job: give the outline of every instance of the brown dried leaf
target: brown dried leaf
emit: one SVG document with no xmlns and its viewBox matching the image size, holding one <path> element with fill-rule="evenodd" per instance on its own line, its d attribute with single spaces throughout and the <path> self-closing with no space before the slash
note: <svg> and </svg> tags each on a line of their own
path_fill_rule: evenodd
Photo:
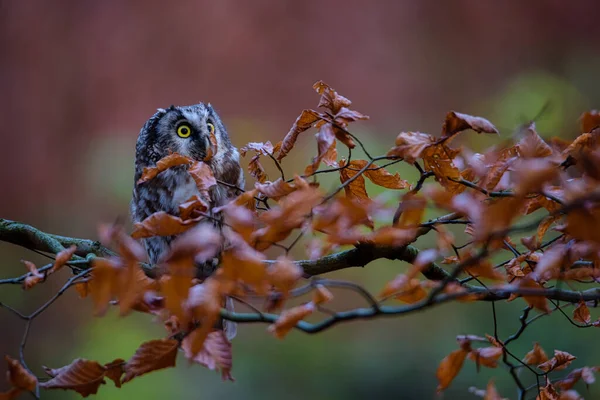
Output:
<svg viewBox="0 0 600 400">
<path fill-rule="evenodd" d="M 159 339 L 149 341 L 142 343 L 130 360 L 124 365 L 125 375 L 121 383 L 125 383 L 136 377 L 156 370 L 175 366 L 179 341 L 171 339 Z"/>
<path fill-rule="evenodd" d="M 120 260 L 115 258 L 110 259 L 100 258 L 94 258 L 92 261 L 91 284 L 89 287 L 90 292 L 95 308 L 95 315 L 100 316 L 106 312 L 109 302 L 116 297 L 118 290 L 119 269 L 121 268 Z"/>
<path fill-rule="evenodd" d="M 545 282 L 560 275 L 562 267 L 566 258 L 568 250 L 567 246 L 559 243 L 553 246 L 544 252 L 537 264 L 533 273 L 530 277 L 538 282 Z"/>
<path fill-rule="evenodd" d="M 315 136 L 317 141 L 317 148 L 318 152 L 316 157 L 314 157 L 312 163 L 305 171 L 305 175 L 311 175 L 317 170 L 322 160 L 327 157 L 329 161 L 333 157 L 333 162 L 335 162 L 337 157 L 335 134 L 332 126 L 329 122 L 321 126 L 318 132 Z M 335 153 L 335 156 L 332 155 Z"/>
<path fill-rule="evenodd" d="M 211 161 L 215 154 L 217 153 L 218 149 L 218 143 L 215 135 L 214 130 L 209 133 L 209 145 L 206 151 L 206 154 L 203 160 L 203 162 L 207 162 Z"/>
<path fill-rule="evenodd" d="M 393 175 L 384 168 L 379 167 L 375 164 L 373 164 L 363 173 L 370 181 L 379 186 L 390 189 L 402 189 L 409 188 L 410 184 L 406 181 L 400 178 L 399 172 Z"/>
<path fill-rule="evenodd" d="M 217 184 L 216 180 L 211 169 L 207 163 L 197 161 L 192 164 L 188 171 L 194 180 L 197 188 L 202 195 L 206 198 L 211 198 L 209 194 L 209 189 Z"/>
<path fill-rule="evenodd" d="M 365 236 L 361 240 L 361 242 L 370 243 L 377 245 L 380 245 L 398 247 L 403 246 L 412 242 L 416 236 L 417 230 L 412 228 L 405 229 L 392 227 L 389 226 L 380 228 Z"/>
<path fill-rule="evenodd" d="M 567 377 L 563 378 L 555 384 L 562 390 L 568 390 L 572 388 L 579 380 L 583 380 L 587 385 L 593 384 L 595 381 L 595 377 L 594 372 L 598 370 L 598 367 L 592 367 L 594 368 L 586 367 L 576 369 L 570 372 Z"/>
<path fill-rule="evenodd" d="M 454 163 L 453 159 L 457 153 L 443 144 L 438 145 L 430 146 L 424 151 L 422 156 L 425 170 L 432 171 L 435 175 L 435 179 L 448 191 L 453 194 L 458 194 L 464 191 L 467 187 L 457 182 L 461 180 L 461 173 Z"/>
<path fill-rule="evenodd" d="M 342 107 L 348 107 L 352 104 L 350 100 L 340 95 L 332 88 L 328 85 L 322 81 L 318 81 L 312 86 L 321 96 L 318 107 L 322 107 L 328 109 L 332 114 L 336 114 L 340 111 Z"/>
<path fill-rule="evenodd" d="M 422 300 L 427 297 L 427 292 L 424 290 L 422 282 L 405 274 L 398 274 L 392 281 L 388 282 L 382 290 L 379 296 L 383 299 L 393 295 L 395 299 L 405 302 L 409 304 L 413 304 Z"/>
<path fill-rule="evenodd" d="M 268 142 L 250 142 L 245 146 L 240 149 L 240 155 L 245 156 L 248 151 L 254 151 L 258 154 L 266 156 L 274 153 L 274 148 L 271 142 L 267 141 Z"/>
<path fill-rule="evenodd" d="M 164 211 L 159 211 L 152 214 L 142 221 L 134 224 L 134 229 L 131 235 L 132 238 L 137 239 L 145 238 L 155 236 L 167 236 L 178 235 L 187 231 L 196 225 L 200 220 L 204 219 L 204 216 L 200 216 L 196 218 L 184 220 L 182 218 L 169 214 Z"/>
<path fill-rule="evenodd" d="M 105 224 L 99 226 L 98 232 L 101 241 L 106 244 L 113 244 L 117 250 L 117 253 L 124 259 L 129 262 L 134 262 L 143 260 L 146 256 L 146 251 L 140 243 L 125 233 L 123 227 L 119 225 L 103 225 Z"/>
<path fill-rule="evenodd" d="M 585 303 L 586 302 L 580 301 L 576 307 L 573 312 L 573 319 L 585 325 L 589 324 L 591 321 L 591 315 L 589 309 Z"/>
<path fill-rule="evenodd" d="M 297 189 L 297 187 L 292 185 L 280 178 L 273 182 L 259 183 L 255 184 L 256 189 L 267 197 L 277 200 L 282 197 L 286 196 L 291 193 Z"/>
<path fill-rule="evenodd" d="M 6 355 L 5 359 L 8 365 L 7 375 L 7 379 L 10 385 L 14 388 L 29 391 L 34 391 L 38 383 L 37 378 L 28 371 L 23 367 L 20 362 Z"/>
<path fill-rule="evenodd" d="M 84 359 L 76 359 L 70 364 L 64 367 L 57 369 L 51 369 L 44 367 L 46 373 L 52 377 L 50 380 L 39 384 L 39 386 L 48 389 L 58 389 L 71 390 L 75 391 L 84 397 L 97 393 L 99 386 L 104 383 L 104 379 L 106 372 L 106 368 L 97 362 Z"/>
<path fill-rule="evenodd" d="M 468 353 L 467 351 L 461 348 L 452 352 L 441 361 L 438 367 L 436 374 L 439 383 L 437 389 L 438 393 L 447 388 L 460 371 L 463 365 L 465 359 Z"/>
<path fill-rule="evenodd" d="M 126 364 L 125 360 L 121 359 L 116 359 L 111 362 L 104 365 L 104 367 L 106 370 L 105 377 L 111 379 L 114 383 L 117 388 L 121 388 L 121 377 L 124 372 L 124 365 Z"/>
<path fill-rule="evenodd" d="M 73 245 L 63 250 L 56 254 L 54 263 L 52 267 L 49 272 L 49 274 L 56 272 L 66 264 L 72 258 L 76 251 L 77 247 Z"/>
<path fill-rule="evenodd" d="M 588 133 L 599 127 L 600 127 L 600 111 L 596 110 L 591 110 L 583 113 L 580 117 L 581 133 Z"/>
<path fill-rule="evenodd" d="M 195 355 L 190 352 L 185 340 L 182 346 L 186 356 L 189 360 L 195 362 L 204 366 L 211 370 L 220 370 L 223 380 L 235 381 L 230 373 L 232 366 L 232 350 L 231 343 L 227 338 L 223 330 L 217 330 L 209 333 L 203 342 L 202 350 Z"/>
<path fill-rule="evenodd" d="M 315 289 L 312 302 L 316 305 L 318 305 L 329 302 L 334 298 L 333 294 L 324 286 L 320 284 L 318 284 Z"/>
<path fill-rule="evenodd" d="M 554 353 L 554 357 L 543 363 L 537 366 L 538 368 L 545 372 L 556 371 L 564 369 L 569 366 L 572 361 L 576 359 L 576 357 L 566 352 L 555 350 Z"/>
<path fill-rule="evenodd" d="M 260 155 L 253 156 L 248 165 L 248 171 L 255 180 L 260 183 L 264 183 L 268 178 L 268 176 L 265 171 L 260 160 Z"/>
<path fill-rule="evenodd" d="M 360 202 L 365 202 L 370 200 L 366 191 L 365 180 L 362 174 L 357 176 L 359 170 L 363 168 L 367 165 L 367 161 L 363 160 L 352 160 L 348 165 L 345 160 L 340 160 L 340 167 L 343 167 L 339 170 L 340 176 L 340 181 L 342 185 L 346 184 L 344 187 L 347 199 L 355 199 Z M 351 183 L 346 183 L 352 179 Z M 349 166 L 343 169 L 347 165 Z"/>
<path fill-rule="evenodd" d="M 14 387 L 5 392 L 0 392 L 0 400 L 13 400 L 17 398 L 22 392 L 22 390 Z"/>
<path fill-rule="evenodd" d="M 20 260 L 26 266 L 28 270 L 31 275 L 27 276 L 23 282 L 23 288 L 26 290 L 30 289 L 36 285 L 44 279 L 44 274 L 40 273 L 34 263 L 26 260 Z"/>
<path fill-rule="evenodd" d="M 422 153 L 429 147 L 435 143 L 435 139 L 431 136 L 427 134 L 419 132 L 401 132 L 396 139 L 394 147 L 388 151 L 387 156 L 403 158 L 405 162 L 411 164 L 421 157 Z"/>
<path fill-rule="evenodd" d="M 313 110 L 305 109 L 296 120 L 282 142 L 279 152 L 277 156 L 277 160 L 280 161 L 289 153 L 294 146 L 299 134 L 311 128 L 313 124 L 322 118 L 321 114 Z"/>
<path fill-rule="evenodd" d="M 490 346 L 489 347 L 479 348 L 471 350 L 468 355 L 468 358 L 480 365 L 491 368 L 496 368 L 498 359 L 502 356 L 503 352 L 503 347 Z"/>
<path fill-rule="evenodd" d="M 404 195 L 396 213 L 397 217 L 397 221 L 393 225 L 398 228 L 416 228 L 420 225 L 425 213 L 425 208 L 427 204 L 425 198 L 420 195 L 410 192 Z"/>
<path fill-rule="evenodd" d="M 546 297 L 542 296 L 525 296 L 524 294 L 523 298 L 530 306 L 536 309 L 546 313 L 550 313 L 550 311 Z M 518 285 L 520 288 L 543 289 L 543 288 L 539 283 L 528 277 L 519 280 Z"/>
<path fill-rule="evenodd" d="M 523 158 L 536 158 L 547 157 L 553 154 L 553 150 L 538 134 L 535 129 L 535 123 L 533 122 L 524 128 L 524 135 L 517 145 L 517 149 Z"/>
<path fill-rule="evenodd" d="M 302 276 L 303 274 L 303 269 L 288 258 L 284 256 L 280 256 L 275 263 L 270 266 L 267 271 L 268 280 L 273 286 L 285 296 L 295 285 Z"/>
<path fill-rule="evenodd" d="M 185 202 L 179 205 L 179 213 L 182 220 L 186 220 L 196 218 L 197 218 L 201 215 L 198 213 L 203 213 L 207 211 L 209 207 L 207 203 L 198 195 L 194 195 L 189 199 Z"/>
<path fill-rule="evenodd" d="M 446 118 L 442 128 L 442 138 L 450 137 L 459 132 L 469 129 L 471 129 L 478 133 L 493 133 L 497 134 L 499 133 L 493 124 L 486 119 L 452 111 L 446 115 Z"/>
<path fill-rule="evenodd" d="M 538 393 L 540 393 L 536 396 L 536 400 L 561 400 L 561 397 L 550 381 L 548 377 L 546 377 L 546 386 L 542 388 L 538 388 Z"/>
<path fill-rule="evenodd" d="M 191 159 L 185 156 L 181 155 L 177 153 L 173 153 L 161 159 L 157 162 L 155 167 L 145 167 L 142 174 L 141 178 L 137 182 L 138 185 L 142 183 L 146 182 L 156 177 L 159 173 L 164 171 L 174 166 L 190 164 L 192 161 Z"/>
<path fill-rule="evenodd" d="M 491 380 L 490 380 L 487 386 L 483 400 L 507 400 L 501 396 L 500 395 L 497 390 L 493 381 Z"/>
<path fill-rule="evenodd" d="M 528 365 L 538 365 L 547 361 L 548 361 L 548 356 L 538 342 L 535 341 L 533 349 L 526 354 L 523 360 L 524 363 Z"/>
<path fill-rule="evenodd" d="M 284 338 L 289 332 L 300 321 L 313 313 L 315 309 L 314 303 L 311 302 L 292 308 L 285 311 L 280 315 L 276 322 L 268 327 L 268 331 L 280 339 Z"/>
</svg>

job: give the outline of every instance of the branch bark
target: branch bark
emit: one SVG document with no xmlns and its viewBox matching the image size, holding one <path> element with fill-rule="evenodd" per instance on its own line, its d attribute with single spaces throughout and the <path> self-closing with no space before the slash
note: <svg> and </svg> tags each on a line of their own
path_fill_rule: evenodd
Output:
<svg viewBox="0 0 600 400">
<path fill-rule="evenodd" d="M 113 251 L 103 246 L 97 241 L 62 236 L 46 233 L 30 225 L 0 218 L 0 240 L 30 249 L 56 254 L 73 244 L 77 246 L 76 255 L 86 257 L 91 254 L 101 257 L 116 255 Z M 410 263 L 414 262 L 418 254 L 418 249 L 410 245 L 398 247 L 375 246 L 369 245 L 360 245 L 352 249 L 343 251 L 322 257 L 316 260 L 299 260 L 294 262 L 303 268 L 306 274 L 313 276 L 353 267 L 363 267 L 373 261 L 380 259 L 401 260 Z M 426 278 L 432 280 L 443 280 L 448 278 L 448 272 L 435 263 L 422 272 Z M 429 231 L 431 226 L 421 227 L 419 233 L 423 234 Z M 151 266 L 145 265 L 146 272 L 151 274 Z M 455 218 L 454 214 L 447 217 Z M 267 261 L 271 264 L 275 261 Z"/>
</svg>

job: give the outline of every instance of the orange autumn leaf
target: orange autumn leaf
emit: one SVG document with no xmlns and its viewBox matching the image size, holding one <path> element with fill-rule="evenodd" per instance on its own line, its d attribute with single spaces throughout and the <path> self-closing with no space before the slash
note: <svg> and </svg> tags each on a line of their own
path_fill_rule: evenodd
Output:
<svg viewBox="0 0 600 400">
<path fill-rule="evenodd" d="M 359 170 L 365 167 L 367 163 L 365 160 L 353 160 L 349 163 L 342 159 L 340 162 L 340 181 L 342 185 L 345 185 L 344 189 L 347 198 L 356 200 L 361 202 L 370 200 L 366 190 L 365 181 L 363 174 L 358 175 Z"/>
<path fill-rule="evenodd" d="M 453 194 L 457 194 L 466 190 L 466 186 L 463 185 L 456 181 L 461 181 L 461 175 L 460 171 L 453 161 L 457 153 L 457 152 L 443 144 L 431 146 L 424 151 L 422 156 L 425 170 L 433 172 L 436 180 L 439 183 L 448 191 Z"/>
<path fill-rule="evenodd" d="M 53 273 L 57 271 L 65 265 L 72 258 L 76 251 L 77 247 L 73 245 L 61 251 L 55 256 L 55 260 L 51 269 L 48 273 Z"/>
<path fill-rule="evenodd" d="M 556 385 L 562 390 L 568 390 L 572 388 L 579 380 L 583 380 L 586 385 L 592 385 L 595 381 L 595 377 L 594 373 L 600 369 L 597 367 L 582 367 L 584 368 L 579 368 L 572 371 L 564 378 L 557 382 Z"/>
<path fill-rule="evenodd" d="M 144 167 L 142 175 L 137 182 L 138 185 L 142 183 L 147 182 L 153 179 L 160 173 L 172 167 L 180 165 L 186 165 L 191 163 L 193 161 L 191 159 L 185 156 L 181 155 L 177 153 L 172 153 L 161 159 L 157 162 L 155 167 Z"/>
<path fill-rule="evenodd" d="M 496 368 L 498 364 L 498 359 L 502 356 L 503 352 L 503 348 L 495 346 L 488 346 L 490 347 L 479 348 L 471 350 L 468 355 L 468 358 L 480 365 L 491 368 Z"/>
<path fill-rule="evenodd" d="M 200 213 L 204 213 L 208 210 L 209 206 L 204 200 L 197 195 L 194 195 L 185 202 L 179 205 L 179 213 L 182 220 L 186 220 L 196 218 L 200 216 Z"/>
<path fill-rule="evenodd" d="M 464 363 L 464 361 L 468 353 L 465 349 L 461 348 L 452 352 L 441 361 L 438 367 L 436 374 L 439 383 L 437 389 L 438 393 L 442 391 L 448 387 L 460 371 Z"/>
<path fill-rule="evenodd" d="M 194 180 L 197 188 L 200 193 L 206 198 L 210 198 L 209 189 L 217 184 L 216 180 L 210 167 L 206 163 L 202 162 L 194 162 L 189 169 L 188 172 Z"/>
<path fill-rule="evenodd" d="M 221 371 L 222 380 L 226 380 L 235 381 L 230 372 L 232 368 L 232 348 L 231 343 L 227 338 L 223 330 L 209 332 L 204 340 L 202 350 L 195 355 L 190 352 L 185 338 L 182 347 L 186 356 L 190 361 L 200 364 L 211 370 Z"/>
<path fill-rule="evenodd" d="M 280 256 L 267 270 L 267 276 L 269 281 L 274 287 L 285 295 L 293 288 L 303 275 L 303 269 L 288 258 L 284 256 Z"/>
<path fill-rule="evenodd" d="M 275 151 L 274 147 L 270 141 L 265 142 L 250 142 L 244 146 L 239 150 L 241 155 L 244 156 L 246 155 L 248 151 L 254 151 L 260 155 L 272 155 Z"/>
<path fill-rule="evenodd" d="M 389 189 L 404 189 L 410 187 L 410 184 L 406 181 L 400 178 L 399 173 L 393 174 L 389 172 L 384 168 L 380 167 L 373 163 L 363 174 L 373 183 L 379 186 Z"/>
<path fill-rule="evenodd" d="M 332 161 L 336 161 L 337 155 L 335 133 L 332 124 L 326 123 L 321 126 L 315 137 L 317 141 L 317 155 L 313 158 L 312 162 L 305 171 L 305 175 L 311 175 L 317 170 L 321 162 L 325 159 L 329 165 Z"/>
<path fill-rule="evenodd" d="M 591 320 L 591 315 L 589 309 L 585 303 L 586 302 L 580 301 L 576 307 L 573 312 L 573 319 L 578 322 L 579 322 L 585 325 L 589 324 Z"/>
<path fill-rule="evenodd" d="M 523 362 L 528 365 L 538 365 L 548 361 L 548 357 L 543 349 L 539 344 L 540 343 L 534 342 L 534 348 L 525 355 Z"/>
<path fill-rule="evenodd" d="M 531 123 L 524 127 L 524 135 L 517 145 L 517 148 L 520 154 L 524 158 L 538 158 L 551 156 L 553 152 L 552 148 L 541 138 L 535 129 L 535 123 Z"/>
<path fill-rule="evenodd" d="M 167 236 L 178 235 L 185 232 L 197 224 L 201 220 L 205 218 L 202 216 L 191 219 L 183 220 L 179 217 L 175 216 L 163 211 L 159 211 L 152 214 L 142 221 L 134 224 L 134 229 L 131 235 L 132 238 L 137 239 L 145 238 L 155 236 Z"/>
<path fill-rule="evenodd" d="M 596 110 L 591 110 L 583 113 L 580 117 L 580 129 L 581 133 L 588 133 L 599 127 L 600 127 L 600 111 Z"/>
<path fill-rule="evenodd" d="M 214 130 L 213 130 L 209 132 L 209 145 L 206 150 L 206 154 L 203 160 L 205 162 L 207 162 L 211 161 L 218 150 L 218 144 Z"/>
<path fill-rule="evenodd" d="M 104 365 L 105 371 L 105 377 L 113 381 L 115 386 L 119 389 L 121 386 L 121 377 L 124 372 L 124 365 L 126 364 L 125 360 L 121 359 L 116 359 L 111 362 Z"/>
<path fill-rule="evenodd" d="M 313 301 L 305 304 L 286 310 L 280 315 L 276 322 L 268 327 L 268 331 L 278 338 L 283 339 L 288 334 L 291 329 L 295 327 L 297 323 L 313 313 L 315 309 Z"/>
<path fill-rule="evenodd" d="M 471 129 L 478 133 L 491 133 L 498 134 L 498 131 L 491 122 L 483 118 L 455 112 L 456 111 L 451 111 L 446 116 L 446 118 L 442 128 L 442 138 L 450 137 L 459 132 L 469 129 Z"/>
<path fill-rule="evenodd" d="M 343 107 L 349 107 L 352 103 L 351 101 L 343 96 L 339 95 L 336 91 L 323 81 L 317 81 L 313 86 L 317 93 L 321 95 L 318 107 L 328 108 L 333 114 L 337 114 Z"/>
<path fill-rule="evenodd" d="M 383 299 L 393 295 L 395 299 L 411 304 L 415 303 L 422 300 L 427 297 L 427 293 L 423 287 L 422 282 L 415 278 L 411 278 L 405 274 L 400 274 L 391 281 L 386 284 L 378 296 Z"/>
<path fill-rule="evenodd" d="M 126 383 L 136 377 L 160 369 L 174 367 L 175 365 L 179 342 L 172 339 L 159 339 L 149 341 L 142 343 L 130 360 L 128 360 L 124 367 L 125 375 L 122 380 L 122 383 Z"/>
<path fill-rule="evenodd" d="M 522 295 L 523 299 L 532 307 L 545 313 L 550 313 L 547 300 L 544 296 L 534 295 Z M 518 285 L 520 288 L 535 289 L 544 289 L 539 283 L 528 277 L 519 280 Z"/>
<path fill-rule="evenodd" d="M 8 382 L 10 383 L 11 387 L 23 390 L 30 391 L 34 391 L 38 383 L 37 378 L 24 368 L 22 364 L 18 361 L 7 355 L 6 354 L 5 359 L 8 365 L 8 369 L 6 374 Z"/>
<path fill-rule="evenodd" d="M 403 196 L 397 211 L 398 219 L 394 226 L 398 228 L 417 228 L 421 223 L 425 213 L 426 202 L 425 198 L 418 194 L 414 194 L 409 192 Z"/>
<path fill-rule="evenodd" d="M 363 237 L 361 240 L 362 242 L 388 246 L 399 247 L 410 243 L 415 239 L 417 231 L 413 228 L 403 229 L 389 226 L 380 228 Z"/>
<path fill-rule="evenodd" d="M 324 303 L 329 302 L 334 298 L 333 294 L 324 286 L 320 284 L 316 285 L 314 293 L 312 302 L 316 305 L 320 305 Z"/>
<path fill-rule="evenodd" d="M 58 369 L 53 369 L 45 368 L 46 373 L 53 378 L 48 381 L 40 383 L 40 387 L 47 389 L 55 389 L 72 390 L 78 392 L 82 397 L 86 397 L 92 394 L 96 394 L 100 385 L 104 383 L 104 379 L 106 372 L 106 368 L 98 362 L 79 358 L 75 360 L 70 364 Z"/>
<path fill-rule="evenodd" d="M 321 119 L 321 114 L 309 109 L 305 109 L 296 120 L 289 131 L 284 138 L 277 156 L 277 160 L 280 161 L 289 153 L 294 146 L 300 133 L 304 132 L 312 127 L 314 123 Z"/>
<path fill-rule="evenodd" d="M 256 154 L 258 155 L 253 156 L 250 161 L 248 165 L 248 171 L 253 178 L 259 183 L 264 183 L 268 178 L 267 174 L 260 160 L 260 155 Z"/>
<path fill-rule="evenodd" d="M 483 397 L 483 400 L 507 400 L 501 396 L 498 392 L 494 383 L 493 380 L 490 380 L 487 386 L 485 393 Z"/>
<path fill-rule="evenodd" d="M 273 182 L 256 183 L 255 186 L 258 191 L 263 194 L 267 197 L 277 200 L 282 197 L 286 196 L 296 190 L 298 187 L 294 186 L 280 178 Z"/>
<path fill-rule="evenodd" d="M 388 151 L 387 156 L 394 157 L 403 158 L 405 162 L 412 164 L 418 159 L 421 158 L 423 152 L 435 143 L 435 139 L 431 136 L 427 134 L 419 132 L 402 132 L 397 136 L 394 147 Z"/>
<path fill-rule="evenodd" d="M 576 359 L 576 357 L 568 353 L 563 351 L 555 350 L 554 353 L 554 357 L 538 365 L 538 368 L 545 372 L 556 371 L 564 369 L 569 366 L 572 361 Z"/>
<path fill-rule="evenodd" d="M 118 281 L 119 269 L 121 266 L 119 259 L 114 259 L 94 258 L 92 261 L 91 281 L 94 283 L 89 286 L 90 293 L 95 307 L 95 315 L 103 315 L 106 311 L 110 300 L 111 300 L 117 295 L 118 289 Z"/>
<path fill-rule="evenodd" d="M 38 283 L 44 279 L 44 274 L 40 273 L 37 268 L 35 264 L 29 261 L 25 260 L 20 261 L 28 268 L 29 274 L 23 282 L 23 288 L 26 290 L 30 289 Z"/>
</svg>

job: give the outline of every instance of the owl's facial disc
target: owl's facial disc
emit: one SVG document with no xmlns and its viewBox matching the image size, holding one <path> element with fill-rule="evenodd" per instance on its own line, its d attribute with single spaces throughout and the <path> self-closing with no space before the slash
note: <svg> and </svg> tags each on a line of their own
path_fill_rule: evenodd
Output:
<svg viewBox="0 0 600 400">
<path fill-rule="evenodd" d="M 208 138 L 211 131 L 214 131 L 214 126 L 212 123 L 203 121 L 191 121 L 184 118 L 175 122 L 173 129 L 173 135 L 179 153 L 196 160 L 202 160 L 206 155 L 206 150 L 209 143 Z"/>
</svg>

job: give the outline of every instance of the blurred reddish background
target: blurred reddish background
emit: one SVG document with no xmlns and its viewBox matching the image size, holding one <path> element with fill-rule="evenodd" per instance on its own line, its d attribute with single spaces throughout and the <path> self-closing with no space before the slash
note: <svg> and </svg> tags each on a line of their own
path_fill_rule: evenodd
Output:
<svg viewBox="0 0 600 400">
<path fill-rule="evenodd" d="M 0 178 L 3 183 L 0 210 L 16 217 L 25 217 L 33 204 L 22 200 L 33 195 L 43 201 L 54 196 L 74 195 L 80 192 L 77 182 L 83 178 L 77 167 L 96 136 L 126 134 L 132 137 L 157 107 L 210 100 L 226 119 L 241 118 L 252 120 L 270 127 L 262 134 L 269 139 L 282 136 L 300 110 L 316 103 L 310 85 L 320 78 L 354 100 L 357 108 L 370 115 L 376 127 L 392 122 L 400 126 L 387 132 L 390 138 L 401 129 L 436 129 L 448 109 L 463 109 L 502 90 L 515 75 L 527 70 L 541 69 L 560 76 L 572 74 L 578 63 L 598 66 L 597 1 L 579 1 L 567 7 L 563 1 L 384 1 L 375 3 L 363 1 L 180 1 L 173 5 L 160 1 L 60 1 L 55 2 L 35 1 L 5 1 L 0 4 L 0 77 L 3 156 L 0 160 Z M 598 96 L 600 82 L 578 76 L 577 89 L 589 97 Z M 243 142 L 243 132 L 233 132 L 235 142 Z"/>
<path fill-rule="evenodd" d="M 197 1 L 0 1 L 0 131 L 3 147 L 0 158 L 0 217 L 25 221 L 50 232 L 95 238 L 96 223 L 126 216 L 131 187 L 135 140 L 142 124 L 159 107 L 210 101 L 223 117 L 236 146 L 251 141 L 280 140 L 301 110 L 316 106 L 317 98 L 310 85 L 321 79 L 354 101 L 354 108 L 372 117 L 358 130 L 380 154 L 391 146 L 398 132 L 413 129 L 437 134 L 448 109 L 487 117 L 505 133 L 549 104 L 538 125 L 542 134 L 572 136 L 577 130 L 576 119 L 582 111 L 600 104 L 598 21 L 600 5 L 597 0 L 497 1 L 464 0 L 446 1 Z M 449 312 L 393 322 L 376 322 L 354 332 L 363 343 L 378 343 L 375 350 L 352 343 L 351 350 L 333 346 L 332 341 L 348 332 L 346 325 L 318 339 L 304 336 L 292 343 L 312 350 L 311 359 L 294 364 L 301 354 L 281 344 L 276 348 L 287 355 L 266 357 L 260 371 L 243 367 L 257 362 L 253 349 L 272 353 L 272 338 L 265 338 L 264 326 L 252 328 L 260 339 L 241 339 L 237 355 L 238 389 L 225 389 L 213 374 L 203 381 L 218 398 L 227 390 L 228 396 L 266 398 L 314 396 L 313 388 L 329 398 L 405 393 L 407 399 L 433 396 L 436 363 L 454 346 L 452 333 L 479 328 L 460 317 L 460 307 Z M 67 342 L 52 350 L 32 343 L 31 365 L 50 362 L 60 353 L 56 366 L 78 356 L 92 358 L 100 347 L 89 346 L 89 305 L 68 308 L 62 302 L 54 308 L 61 316 L 59 322 L 47 316 L 36 327 L 46 333 L 35 340 Z M 261 396 L 274 369 L 287 374 L 280 387 L 304 368 L 322 366 L 344 354 L 346 369 L 339 370 L 335 390 L 314 382 L 295 394 L 272 387 L 269 396 Z M 21 289 L 0 287 L 0 299 L 32 310 L 62 285 L 60 281 L 45 286 L 24 300 Z M 19 257 L 35 258 L 32 254 L 1 243 L 2 278 L 22 273 Z M 15 353 L 23 327 L 14 323 L 14 317 L 0 310 L 0 321 L 11 328 L 0 333 L 2 353 Z M 398 371 L 426 380 L 421 390 L 400 391 Z M 375 279 L 359 272 L 348 275 L 378 286 L 398 270 L 391 267 Z M 113 320 L 109 326 L 132 339 L 122 346 L 129 355 L 139 338 Z M 419 349 L 414 343 L 427 343 L 428 352 L 418 369 L 409 361 Z M 312 154 L 298 154 L 285 167 L 303 169 Z M 443 339 L 437 339 L 435 330 L 430 318 L 447 318 Z M 413 326 L 402 334 L 412 342 L 399 345 L 398 334 L 388 330 L 405 324 Z M 206 372 L 194 369 L 177 382 L 184 386 Z M 378 384 L 376 392 L 360 391 L 352 382 Z M 471 375 L 459 385 L 462 395 L 475 378 Z M 396 358 L 373 363 L 372 354 L 384 358 L 393 353 Z M 400 370 L 390 370 L 400 355 L 404 361 Z M 62 350 L 72 341 L 78 352 Z M 93 321 L 95 329 L 103 329 L 103 320 Z M 444 342 L 437 347 L 428 343 L 430 338 Z M 149 321 L 137 318 L 142 331 Z M 374 371 L 368 376 L 361 366 Z"/>
</svg>

